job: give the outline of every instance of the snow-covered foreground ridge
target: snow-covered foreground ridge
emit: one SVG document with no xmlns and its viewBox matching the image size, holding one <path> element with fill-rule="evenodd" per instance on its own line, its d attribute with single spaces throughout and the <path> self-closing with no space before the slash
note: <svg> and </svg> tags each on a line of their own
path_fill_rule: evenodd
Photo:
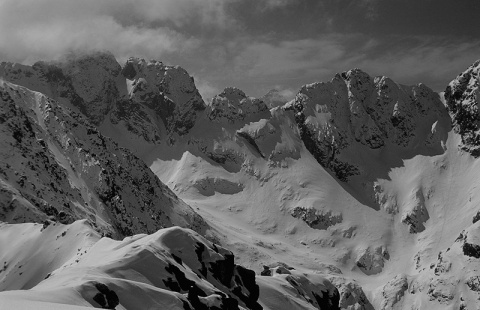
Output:
<svg viewBox="0 0 480 310">
<path fill-rule="evenodd" d="M 339 299 L 339 293 L 329 281 L 319 276 L 306 276 L 293 270 L 264 277 L 257 282 L 255 272 L 235 264 L 233 253 L 210 242 L 191 230 L 175 227 L 162 229 L 151 235 L 135 235 L 119 241 L 101 237 L 83 220 L 69 225 L 57 224 L 46 225 L 36 224 L 0 224 L 0 244 L 2 249 L 9 249 L 1 253 L 2 269 L 0 276 L 0 305 L 3 309 L 26 308 L 57 309 L 77 309 L 67 305 L 112 309 L 262 309 L 262 303 L 270 304 L 272 309 L 290 309 L 282 304 L 286 301 L 292 307 L 326 307 L 333 310 Z"/>
<path fill-rule="evenodd" d="M 387 77 L 372 77 L 357 68 L 334 76 L 331 81 L 308 84 L 289 102 L 273 91 L 258 100 L 231 86 L 206 105 L 185 69 L 131 57 L 122 67 L 109 53 L 70 57 L 55 63 L 40 62 L 30 66 L 0 63 L 1 86 L 0 129 L 0 220 L 9 223 L 37 222 L 41 224 L 4 224 L 0 232 L 1 248 L 9 248 L 9 236 L 23 234 L 16 246 L 2 253 L 9 267 L 16 257 L 32 257 L 27 278 L 19 271 L 0 272 L 1 289 L 0 300 L 12 307 L 57 307 L 61 304 L 102 307 L 128 309 L 155 307 L 189 309 L 370 309 L 475 309 L 480 297 L 480 257 L 479 206 L 478 117 L 480 61 L 475 63 L 437 94 L 423 84 L 412 86 L 399 85 Z M 48 289 L 64 292 L 67 297 L 36 292 Z M 27 243 L 49 245 L 31 250 Z M 83 246 L 87 256 L 75 257 Z M 113 237 L 122 241 L 100 238 L 98 234 Z M 141 260 L 146 267 L 130 263 Z M 167 228 L 176 225 L 192 229 Z"/>
</svg>

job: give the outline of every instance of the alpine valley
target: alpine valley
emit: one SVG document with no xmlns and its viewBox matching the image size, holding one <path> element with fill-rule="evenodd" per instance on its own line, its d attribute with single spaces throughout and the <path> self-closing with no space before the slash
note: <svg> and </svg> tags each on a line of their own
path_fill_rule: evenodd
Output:
<svg viewBox="0 0 480 310">
<path fill-rule="evenodd" d="M 0 309 L 186 309 L 258 309 L 281 310 L 320 309 L 480 309 L 480 167 L 480 60 L 473 64 L 437 93 L 425 85 L 403 86 L 384 76 L 373 77 L 359 69 L 337 74 L 331 80 L 304 85 L 290 102 L 275 90 L 258 99 L 230 86 L 207 103 L 203 100 L 191 76 L 180 67 L 132 57 L 122 65 L 108 52 L 66 56 L 62 61 L 38 62 L 31 66 L 4 62 L 0 64 Z"/>
</svg>

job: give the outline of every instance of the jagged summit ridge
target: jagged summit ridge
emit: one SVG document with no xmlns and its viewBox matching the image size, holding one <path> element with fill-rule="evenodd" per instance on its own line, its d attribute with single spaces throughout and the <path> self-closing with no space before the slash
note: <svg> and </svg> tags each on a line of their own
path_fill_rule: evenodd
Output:
<svg viewBox="0 0 480 310">
<path fill-rule="evenodd" d="M 287 109 L 293 109 L 302 137 L 310 151 L 322 165 L 334 171 L 339 178 L 345 180 L 350 176 L 360 172 L 346 160 L 341 159 L 342 151 L 360 144 L 372 150 L 384 147 L 417 148 L 428 147 L 432 144 L 437 144 L 439 139 L 432 130 L 437 121 L 443 121 L 448 117 L 438 95 L 423 84 L 408 86 L 397 84 L 387 77 L 371 77 L 360 69 L 355 69 L 337 75 L 329 82 L 308 84 L 303 86 L 293 102 L 287 105 Z"/>
<path fill-rule="evenodd" d="M 262 100 L 252 97 L 248 97 L 243 91 L 235 87 L 226 87 L 223 92 L 213 98 L 208 110 L 207 115 L 210 120 L 217 122 L 226 121 L 230 123 L 241 122 L 247 122 L 264 117 L 268 117 L 268 107 Z"/>
<path fill-rule="evenodd" d="M 143 59 L 131 57 L 127 61 L 122 70 L 123 76 L 131 81 L 131 87 L 129 91 L 129 96 L 132 101 L 144 104 L 149 108 L 154 110 L 162 120 L 166 128 L 167 132 L 182 135 L 186 134 L 194 125 L 199 112 L 204 110 L 206 106 L 195 85 L 192 77 L 182 68 L 178 66 L 166 66 L 161 62 L 153 60 L 148 62 Z"/>
<path fill-rule="evenodd" d="M 180 66 L 167 66 L 158 61 L 148 61 L 138 58 L 129 58 L 123 68 L 116 60 L 112 53 L 99 52 L 86 55 L 70 55 L 61 61 L 53 62 L 38 62 L 31 66 L 2 62 L 0 66 L 0 75 L 6 80 L 42 93 L 84 114 L 89 120 L 102 129 L 102 124 L 112 123 L 121 126 L 123 130 L 142 137 L 148 142 L 159 143 L 163 140 L 174 141 L 173 135 L 184 135 L 193 127 L 199 114 L 206 106 L 195 85 L 192 77 Z"/>
<path fill-rule="evenodd" d="M 272 89 L 260 98 L 260 99 L 266 103 L 269 108 L 273 108 L 282 106 L 287 103 L 290 100 L 284 96 L 279 89 Z"/>
</svg>

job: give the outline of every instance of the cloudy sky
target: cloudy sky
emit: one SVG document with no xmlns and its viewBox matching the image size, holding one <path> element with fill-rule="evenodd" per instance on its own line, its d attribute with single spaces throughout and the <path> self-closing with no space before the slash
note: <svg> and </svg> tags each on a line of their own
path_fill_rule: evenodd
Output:
<svg viewBox="0 0 480 310">
<path fill-rule="evenodd" d="M 97 50 L 110 50 L 121 63 L 131 56 L 160 60 L 167 64 L 183 66 L 195 79 L 198 87 L 206 99 L 218 93 L 226 86 L 240 87 L 249 95 L 259 97 L 274 87 L 288 94 L 296 92 L 302 84 L 330 80 L 335 73 L 358 67 L 373 75 L 385 75 L 404 85 L 422 82 L 437 91 L 442 91 L 450 80 L 480 57 L 480 0 L 0 0 L 0 61 L 12 61 L 26 63 L 57 58 L 68 51 L 85 52 Z"/>
</svg>

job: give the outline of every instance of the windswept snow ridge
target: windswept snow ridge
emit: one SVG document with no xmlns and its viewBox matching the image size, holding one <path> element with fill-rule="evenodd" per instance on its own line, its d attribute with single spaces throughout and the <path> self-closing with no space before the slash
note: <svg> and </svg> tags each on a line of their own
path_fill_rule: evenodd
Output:
<svg viewBox="0 0 480 310">
<path fill-rule="evenodd" d="M 39 224 L 0 224 L 0 247 L 10 249 L 0 255 L 3 266 L 0 276 L 0 305 L 5 309 L 24 300 L 33 307 L 49 302 L 54 310 L 62 304 L 109 309 L 150 309 L 154 308 L 171 309 L 226 309 L 230 310 L 249 309 L 287 309 L 280 300 L 271 299 L 286 289 L 293 292 L 298 291 L 301 296 L 293 293 L 290 302 L 311 305 L 318 309 L 338 309 L 338 290 L 326 279 L 319 276 L 307 277 L 293 271 L 282 277 L 256 277 L 255 272 L 235 264 L 232 252 L 208 241 L 191 230 L 175 227 L 162 229 L 151 235 L 135 235 L 120 241 L 100 237 L 85 221 L 78 221 L 70 225 L 55 224 L 45 227 Z M 259 292 L 262 286 L 268 286 L 271 291 Z"/>
</svg>

